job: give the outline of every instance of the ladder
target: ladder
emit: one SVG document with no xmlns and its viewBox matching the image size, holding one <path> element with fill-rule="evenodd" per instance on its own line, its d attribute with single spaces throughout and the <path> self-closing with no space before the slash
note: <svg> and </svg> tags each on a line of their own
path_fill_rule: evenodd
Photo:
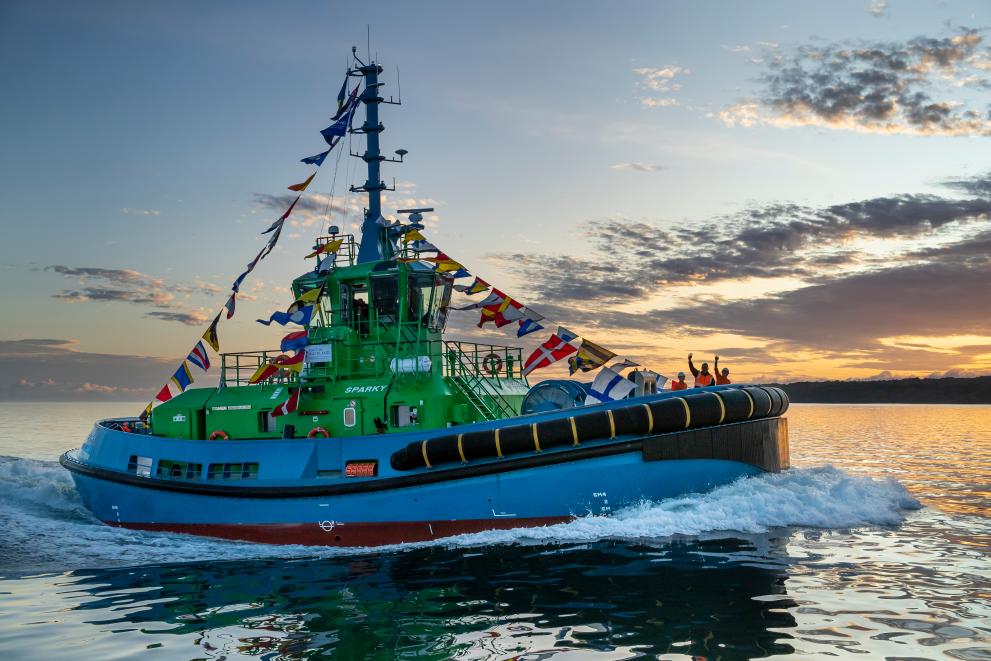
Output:
<svg viewBox="0 0 991 661">
<path fill-rule="evenodd" d="M 451 374 L 450 382 L 455 388 L 471 405 L 483 419 L 488 421 L 517 416 L 518 412 L 510 403 L 488 380 L 479 375 L 477 365 L 464 352 L 457 342 L 445 341 L 446 355 L 455 361 L 450 370 Z"/>
</svg>

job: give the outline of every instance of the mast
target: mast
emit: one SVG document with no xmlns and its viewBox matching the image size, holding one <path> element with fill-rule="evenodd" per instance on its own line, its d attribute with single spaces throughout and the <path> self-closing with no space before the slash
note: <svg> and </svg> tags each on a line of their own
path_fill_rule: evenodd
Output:
<svg viewBox="0 0 991 661">
<path fill-rule="evenodd" d="M 366 181 L 360 186 L 351 186 L 350 191 L 367 193 L 368 201 L 361 229 L 362 233 L 357 262 L 362 263 L 394 258 L 395 247 L 381 209 L 381 191 L 396 189 L 387 187 L 381 179 L 380 166 L 383 161 L 401 163 L 406 150 L 397 150 L 400 159 L 387 158 L 380 153 L 379 135 L 385 130 L 378 117 L 378 106 L 382 103 L 399 105 L 401 101 L 386 100 L 379 95 L 379 88 L 384 84 L 378 82 L 378 77 L 384 70 L 374 60 L 365 65 L 356 55 L 356 48 L 352 46 L 352 55 L 358 66 L 348 71 L 348 76 L 361 77 L 364 81 L 364 89 L 358 99 L 365 104 L 366 112 L 365 123 L 360 127 L 352 129 L 352 133 L 363 133 L 366 137 L 366 148 L 363 154 L 351 153 L 352 156 L 359 157 L 366 163 L 367 173 Z"/>
</svg>

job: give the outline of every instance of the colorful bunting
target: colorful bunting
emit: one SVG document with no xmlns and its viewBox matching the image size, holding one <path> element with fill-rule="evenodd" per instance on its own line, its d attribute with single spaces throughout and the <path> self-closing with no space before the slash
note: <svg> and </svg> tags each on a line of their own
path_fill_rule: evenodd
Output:
<svg viewBox="0 0 991 661">
<path fill-rule="evenodd" d="M 327 156 L 333 148 L 333 145 L 327 150 L 319 154 L 301 159 L 301 163 L 307 164 L 314 165 L 318 167 L 321 166 Z"/>
<path fill-rule="evenodd" d="M 147 422 L 151 414 L 154 402 L 153 401 L 148 403 L 148 404 L 139 416 L 139 419 L 143 422 Z"/>
<path fill-rule="evenodd" d="M 425 258 L 424 261 L 435 263 L 435 271 L 439 273 L 443 273 L 451 271 L 457 271 L 464 268 L 462 264 L 451 258 L 442 252 L 438 252 L 437 256 L 433 257 Z"/>
<path fill-rule="evenodd" d="M 350 127 L 354 112 L 353 106 L 345 115 L 343 115 L 331 125 L 320 132 L 328 144 L 332 146 L 334 145 L 333 137 L 343 137 L 347 132 Z"/>
<path fill-rule="evenodd" d="M 425 252 L 441 252 L 435 245 L 425 240 L 420 241 L 414 241 L 410 246 L 412 250 L 418 253 Z"/>
<path fill-rule="evenodd" d="M 519 322 L 519 328 L 517 332 L 517 337 L 522 337 L 526 335 L 543 329 L 544 327 L 535 321 L 530 319 L 521 319 Z"/>
<path fill-rule="evenodd" d="M 633 361 L 628 358 L 621 358 L 621 360 L 609 366 L 612 369 L 619 371 L 631 367 L 638 367 L 641 365 L 638 363 Z M 666 377 L 664 377 L 666 382 Z"/>
<path fill-rule="evenodd" d="M 259 366 L 249 379 L 248 381 L 248 385 L 255 385 L 274 376 L 278 373 L 279 369 L 277 366 L 271 363 L 267 363 Z"/>
<path fill-rule="evenodd" d="M 174 383 L 180 392 L 184 392 L 193 382 L 193 377 L 186 361 L 184 361 L 170 379 L 172 383 Z"/>
<path fill-rule="evenodd" d="M 359 86 L 356 85 L 355 87 L 347 97 L 346 102 L 343 94 L 346 90 L 347 78 L 338 96 L 338 108 L 336 114 L 332 117 L 332 121 L 336 121 L 343 115 L 356 105 Z"/>
<path fill-rule="evenodd" d="M 521 319 L 525 316 L 522 311 L 525 307 L 523 304 L 509 297 L 493 287 L 492 292 L 503 298 L 499 303 L 491 305 L 483 306 L 481 310 L 481 316 L 477 326 L 482 329 L 486 323 L 494 322 L 497 328 L 507 325 L 513 321 Z"/>
<path fill-rule="evenodd" d="M 337 100 L 337 111 L 339 114 L 344 107 L 346 101 L 347 95 L 347 87 L 348 79 L 347 74 L 338 93 Z"/>
<path fill-rule="evenodd" d="M 173 396 L 168 383 L 166 383 L 155 397 L 155 401 L 156 400 L 163 403 L 169 401 Z"/>
<path fill-rule="evenodd" d="M 295 303 L 285 312 L 273 312 L 268 320 L 258 319 L 257 322 L 267 326 L 274 322 L 284 326 L 289 323 L 294 323 L 303 326 L 308 326 L 312 317 L 313 305 L 309 305 L 301 308 L 296 307 Z"/>
<path fill-rule="evenodd" d="M 617 354 L 584 338 L 576 355 L 569 358 L 569 374 L 573 375 L 576 371 L 588 372 L 602 366 Z"/>
<path fill-rule="evenodd" d="M 208 371 L 210 368 L 210 362 L 208 354 L 202 341 L 198 341 L 188 356 L 186 360 L 204 371 Z"/>
<path fill-rule="evenodd" d="M 493 288 L 489 295 L 483 300 L 461 307 L 453 309 L 460 311 L 476 309 L 497 305 L 501 303 L 505 300 L 505 295 L 498 290 Z"/>
<path fill-rule="evenodd" d="M 280 350 L 283 351 L 298 350 L 308 346 L 308 333 L 305 329 L 301 331 L 297 331 L 287 334 L 281 341 L 280 346 Z"/>
<path fill-rule="evenodd" d="M 289 186 L 288 189 L 297 192 L 301 192 L 305 191 L 308 186 L 316 175 L 315 171 L 303 182 Z"/>
<path fill-rule="evenodd" d="M 271 236 L 268 241 L 267 246 L 262 251 L 261 258 L 265 257 L 273 251 L 281 235 L 283 227 L 279 226 Z"/>
<path fill-rule="evenodd" d="M 284 222 L 289 216 L 302 196 L 297 196 L 286 211 L 264 231 L 260 234 L 266 234 L 281 228 Z"/>
<path fill-rule="evenodd" d="M 319 246 L 312 252 L 303 258 L 309 258 L 323 255 L 336 254 L 337 252 L 343 244 L 343 239 L 336 239 Z"/>
<path fill-rule="evenodd" d="M 604 367 L 596 376 L 586 397 L 585 405 L 614 401 L 625 398 L 636 388 L 636 384 L 609 367 Z"/>
<path fill-rule="evenodd" d="M 292 358 L 284 354 L 276 358 L 272 363 L 284 369 L 288 369 L 297 373 L 301 371 L 304 362 L 305 354 L 305 350 L 298 350 Z"/>
<path fill-rule="evenodd" d="M 472 276 L 470 275 L 472 274 L 463 267 L 452 273 L 445 273 L 444 276 L 453 279 L 458 279 Z"/>
<path fill-rule="evenodd" d="M 426 241 L 424 235 L 416 229 L 414 229 L 405 233 L 402 239 L 402 243 L 406 244 L 412 241 Z"/>
<path fill-rule="evenodd" d="M 477 276 L 471 285 L 454 285 L 454 289 L 469 296 L 485 291 L 489 288 L 490 284 Z"/>
<path fill-rule="evenodd" d="M 202 337 L 214 350 L 214 351 L 219 353 L 220 351 L 219 337 L 217 331 L 217 327 L 220 319 L 221 313 L 218 313 L 211 323 L 209 327 Z"/>
<path fill-rule="evenodd" d="M 546 367 L 576 351 L 575 347 L 554 333 L 550 338 L 537 348 L 527 359 L 524 365 L 523 376 L 527 376 L 528 374 L 536 369 Z"/>
<path fill-rule="evenodd" d="M 292 413 L 297 410 L 299 400 L 300 388 L 296 388 L 286 402 L 281 404 L 272 410 L 271 415 L 274 417 L 280 417 Z"/>
<path fill-rule="evenodd" d="M 228 299 L 224 306 L 226 310 L 226 319 L 230 319 L 234 316 L 235 312 L 236 298 L 237 293 L 232 293 Z"/>
<path fill-rule="evenodd" d="M 247 266 L 246 270 L 241 274 L 238 277 L 232 285 L 232 291 L 238 294 L 240 286 L 244 280 L 253 270 L 259 261 L 267 255 L 273 245 L 271 239 L 268 247 L 262 249 L 256 256 Z M 273 237 L 276 241 L 281 231 L 281 226 Z"/>
<path fill-rule="evenodd" d="M 563 340 L 567 342 L 570 342 L 578 338 L 576 334 L 568 330 L 562 326 L 558 327 L 557 335 Z"/>
</svg>

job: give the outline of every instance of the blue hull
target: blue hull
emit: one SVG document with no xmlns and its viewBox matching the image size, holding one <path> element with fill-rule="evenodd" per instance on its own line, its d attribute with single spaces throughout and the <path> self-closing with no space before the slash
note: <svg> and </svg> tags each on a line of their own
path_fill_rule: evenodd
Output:
<svg viewBox="0 0 991 661">
<path fill-rule="evenodd" d="M 82 500 L 98 519 L 112 525 L 139 529 L 172 531 L 272 543 L 362 546 L 423 541 L 460 533 L 554 523 L 586 515 L 603 515 L 644 500 L 656 501 L 705 490 L 762 472 L 760 450 L 747 452 L 748 437 L 765 447 L 780 447 L 781 439 L 766 439 L 780 417 L 713 426 L 703 430 L 635 437 L 615 437 L 523 455 L 401 471 L 390 466 L 390 456 L 418 438 L 449 434 L 450 430 L 344 438 L 214 441 L 179 440 L 113 430 L 113 422 L 98 423 L 81 449 L 65 453 L 61 462 L 71 471 Z M 356 477 L 347 475 L 349 462 L 375 463 L 376 476 Z M 256 475 L 223 475 L 218 467 L 257 464 Z M 203 466 L 194 476 L 161 474 L 161 466 Z M 515 419 L 530 422 L 561 417 L 561 411 Z M 726 436 L 726 453 L 713 441 L 717 435 Z M 701 438 L 709 452 L 699 455 L 696 437 Z M 469 427 L 491 427 L 493 422 Z"/>
</svg>

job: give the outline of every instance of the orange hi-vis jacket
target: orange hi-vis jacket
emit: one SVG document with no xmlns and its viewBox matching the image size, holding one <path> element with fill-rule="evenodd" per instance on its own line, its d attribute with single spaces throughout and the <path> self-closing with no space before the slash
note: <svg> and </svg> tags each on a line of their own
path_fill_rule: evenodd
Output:
<svg viewBox="0 0 991 661">
<path fill-rule="evenodd" d="M 683 390 L 688 388 L 688 384 L 685 382 L 676 380 L 671 382 L 671 390 L 674 391 Z"/>
<path fill-rule="evenodd" d="M 716 385 L 723 385 L 732 384 L 729 378 L 717 373 L 715 376 L 715 381 Z"/>
<path fill-rule="evenodd" d="M 712 374 L 703 373 L 699 372 L 695 377 L 695 387 L 705 387 L 713 385 L 714 381 Z"/>
</svg>

